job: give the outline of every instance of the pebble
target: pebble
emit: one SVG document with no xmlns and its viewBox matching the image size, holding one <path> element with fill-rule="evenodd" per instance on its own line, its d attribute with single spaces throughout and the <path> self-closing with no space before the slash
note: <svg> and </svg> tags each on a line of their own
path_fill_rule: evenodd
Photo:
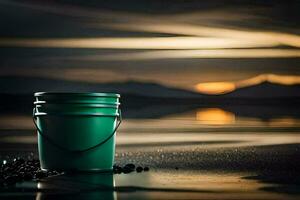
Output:
<svg viewBox="0 0 300 200">
<path fill-rule="evenodd" d="M 113 171 L 115 174 L 119 174 L 122 173 L 122 167 L 115 165 L 113 167 Z"/>
<path fill-rule="evenodd" d="M 11 175 L 13 176 L 8 176 L 4 178 L 4 183 L 8 185 L 12 185 L 16 183 L 17 181 L 16 175 Z"/>
<path fill-rule="evenodd" d="M 47 177 L 47 173 L 41 170 L 40 170 L 36 172 L 35 176 L 37 179 L 41 179 L 42 178 Z"/>
<path fill-rule="evenodd" d="M 143 171 L 143 167 L 139 166 L 136 168 L 137 173 L 139 173 Z"/>
<path fill-rule="evenodd" d="M 30 172 L 26 172 L 25 174 L 24 172 L 23 179 L 26 180 L 30 180 L 34 177 L 33 176 Z"/>
<path fill-rule="evenodd" d="M 135 165 L 131 163 L 127 164 L 123 167 L 125 167 L 133 170 L 135 170 Z"/>
<path fill-rule="evenodd" d="M 131 163 L 129 164 L 127 164 L 123 167 L 122 172 L 126 174 L 129 173 L 133 172 L 135 169 L 135 165 Z"/>
<path fill-rule="evenodd" d="M 119 174 L 123 173 L 126 174 L 136 171 L 137 173 L 141 173 L 143 171 L 149 171 L 149 167 L 146 167 L 144 168 L 140 166 L 136 167 L 134 164 L 130 163 L 122 167 L 121 166 L 115 165 L 113 166 L 113 170 L 114 174 Z"/>
<path fill-rule="evenodd" d="M 16 184 L 18 182 L 33 180 L 36 180 L 44 178 L 62 173 L 54 170 L 52 171 L 45 171 L 41 170 L 39 160 L 33 159 L 26 160 L 22 158 L 15 158 L 11 161 L 5 160 L 0 167 L 0 187 L 4 187 Z M 141 173 L 143 171 L 149 171 L 149 167 L 144 167 L 140 166 L 136 167 L 136 165 L 132 163 L 129 163 L 124 166 L 114 165 L 113 168 L 113 173 L 116 174 L 120 174 L 122 173 L 127 174 L 136 171 L 137 173 Z"/>
<path fill-rule="evenodd" d="M 40 168 L 40 164 L 39 160 L 33 159 L 26 160 L 22 158 L 15 158 L 11 161 L 7 161 L 7 160 L 3 161 L 1 166 L 0 167 L 0 187 L 13 185 L 19 182 L 32 180 L 44 178 L 53 175 L 55 175 L 60 174 L 56 171 L 42 171 Z"/>
</svg>

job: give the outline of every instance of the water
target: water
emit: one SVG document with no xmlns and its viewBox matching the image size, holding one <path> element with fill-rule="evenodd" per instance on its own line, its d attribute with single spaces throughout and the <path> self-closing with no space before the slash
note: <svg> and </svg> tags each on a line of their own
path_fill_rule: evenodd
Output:
<svg viewBox="0 0 300 200">
<path fill-rule="evenodd" d="M 27 199 L 48 199 L 56 195 L 63 195 L 67 198 L 84 199 L 96 199 L 103 197 L 110 199 L 231 199 L 298 199 L 300 194 L 299 166 L 300 144 L 300 110 L 294 107 L 282 106 L 255 106 L 245 105 L 228 107 L 220 106 L 201 106 L 182 108 L 169 106 L 168 109 L 160 109 L 154 106 L 139 112 L 131 109 L 125 111 L 125 118 L 117 134 L 116 163 L 122 165 L 129 162 L 150 167 L 150 171 L 140 174 L 135 173 L 110 176 L 104 175 L 85 175 L 79 178 L 78 175 L 53 177 L 39 183 L 21 183 L 10 194 L 12 198 L 20 194 L 20 187 Z M 0 116 L 0 127 L 1 131 L 0 140 L 0 153 L 1 159 L 8 159 L 18 156 L 37 156 L 37 142 L 31 117 L 24 114 L 6 114 Z M 9 198 L 7 191 L 3 190 L 1 196 Z M 81 190 L 81 195 L 74 197 Z"/>
</svg>

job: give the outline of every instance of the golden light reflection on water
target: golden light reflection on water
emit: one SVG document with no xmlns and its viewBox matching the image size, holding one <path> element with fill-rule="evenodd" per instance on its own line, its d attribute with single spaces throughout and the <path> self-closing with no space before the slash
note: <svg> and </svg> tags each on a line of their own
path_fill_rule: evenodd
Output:
<svg viewBox="0 0 300 200">
<path fill-rule="evenodd" d="M 276 118 L 272 119 L 269 121 L 268 122 L 268 126 L 272 126 L 276 127 L 281 126 L 285 127 L 288 126 L 299 126 L 300 124 L 300 120 L 295 118 L 289 117 L 283 117 L 279 118 Z"/>
<path fill-rule="evenodd" d="M 31 116 L 23 115 L 11 115 L 3 116 L 4 115 L 0 116 L 0 129 L 16 129 L 14 130 L 23 129 L 29 129 L 29 130 L 34 128 L 34 125 L 33 125 Z"/>
<path fill-rule="evenodd" d="M 259 191 L 260 186 L 261 187 L 265 185 L 254 180 L 240 178 L 251 175 L 246 173 L 214 173 L 207 171 L 193 171 L 183 170 L 179 173 L 171 170 L 162 170 L 153 172 L 141 174 L 132 174 L 129 176 L 115 175 L 116 182 L 116 186 L 127 186 L 130 182 L 132 186 L 163 189 L 170 188 L 174 189 L 172 196 L 176 194 L 177 199 L 216 199 L 218 195 L 222 194 L 222 197 L 226 199 L 231 199 L 240 195 L 243 194 L 249 199 L 255 198 L 262 195 L 265 191 Z M 165 193 L 152 191 L 148 196 L 157 199 L 170 199 L 170 193 Z M 272 197 L 276 197 L 276 193 L 275 195 Z M 184 190 L 180 192 L 179 190 Z M 178 189 L 178 192 L 175 190 Z M 191 191 L 188 190 L 195 190 Z"/>
<path fill-rule="evenodd" d="M 221 125 L 230 124 L 234 124 L 235 122 L 235 116 L 233 113 L 223 110 L 219 108 L 204 108 L 206 109 L 201 109 L 196 112 L 196 118 L 199 123 L 206 124 Z"/>
<path fill-rule="evenodd" d="M 287 117 L 275 118 L 268 121 L 264 121 L 258 118 L 244 118 L 219 108 L 202 108 L 194 111 L 187 115 L 178 114 L 173 116 L 157 119 L 126 119 L 122 122 L 122 126 L 118 129 L 117 144 L 119 150 L 137 149 L 140 151 L 153 151 L 153 147 L 165 148 L 170 150 L 187 149 L 194 147 L 203 149 L 228 148 L 251 146 L 277 145 L 298 143 L 300 135 L 296 132 L 299 128 L 300 122 L 299 118 Z M 32 126 L 29 130 L 33 130 L 32 120 L 29 115 L 23 123 L 18 123 L 23 117 L 15 116 L 16 120 L 13 127 L 11 124 L 14 120 L 13 115 L 6 120 L 1 120 L 0 127 L 3 133 L 0 137 L 1 143 L 14 144 L 37 144 L 35 130 L 31 133 L 13 132 L 7 130 L 25 130 Z"/>
</svg>

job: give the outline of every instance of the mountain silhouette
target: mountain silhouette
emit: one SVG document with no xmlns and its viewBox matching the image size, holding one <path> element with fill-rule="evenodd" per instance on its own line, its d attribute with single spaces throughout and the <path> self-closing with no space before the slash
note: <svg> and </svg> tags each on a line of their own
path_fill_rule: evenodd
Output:
<svg viewBox="0 0 300 200">
<path fill-rule="evenodd" d="M 259 84 L 241 88 L 237 89 L 234 91 L 227 94 L 223 95 L 224 97 L 237 98 L 289 98 L 300 97 L 300 86 L 299 84 L 293 85 L 285 85 L 273 83 L 266 81 Z"/>
<path fill-rule="evenodd" d="M 185 99 L 259 99 L 286 98 L 300 98 L 300 85 L 284 85 L 265 82 L 259 84 L 238 89 L 229 93 L 221 95 L 207 95 L 187 90 L 169 87 L 155 83 L 132 81 L 104 83 L 90 83 L 75 81 L 70 81 L 55 79 L 34 77 L 5 76 L 7 77 L 0 77 L 0 93 L 9 94 L 31 94 L 38 91 L 55 92 L 104 92 L 119 93 L 128 95 L 132 95 L 144 97 L 170 98 Z"/>
<path fill-rule="evenodd" d="M 0 77 L 0 93 L 15 94 L 31 94 L 38 91 L 55 92 L 105 92 L 126 94 L 130 94 L 139 96 L 152 97 L 161 97 L 165 98 L 169 97 L 176 98 L 197 98 L 202 95 L 194 92 L 181 89 L 173 88 L 154 83 L 141 82 L 133 81 L 122 82 L 102 83 L 90 83 L 75 81 L 70 81 L 54 79 L 35 77 L 27 77 L 7 76 L 5 77 Z"/>
</svg>

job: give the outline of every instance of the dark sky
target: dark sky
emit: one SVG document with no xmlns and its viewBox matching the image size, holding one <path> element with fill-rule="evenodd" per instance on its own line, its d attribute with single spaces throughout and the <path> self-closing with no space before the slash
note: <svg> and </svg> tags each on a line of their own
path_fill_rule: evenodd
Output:
<svg viewBox="0 0 300 200">
<path fill-rule="evenodd" d="M 99 1 L 68 0 L 50 1 L 20 1 L 0 0 L 0 60 L 0 78 L 8 75 L 13 76 L 40 77 L 89 82 L 104 82 L 125 81 L 130 79 L 154 82 L 189 89 L 194 89 L 196 84 L 205 82 L 228 81 L 237 81 L 250 78 L 262 74 L 290 75 L 295 82 L 299 81 L 300 70 L 300 23 L 300 5 L 299 1 L 245 1 L 237 0 L 233 1 L 211 0 L 213 1 L 171 0 L 165 1 L 161 0 Z"/>
</svg>

